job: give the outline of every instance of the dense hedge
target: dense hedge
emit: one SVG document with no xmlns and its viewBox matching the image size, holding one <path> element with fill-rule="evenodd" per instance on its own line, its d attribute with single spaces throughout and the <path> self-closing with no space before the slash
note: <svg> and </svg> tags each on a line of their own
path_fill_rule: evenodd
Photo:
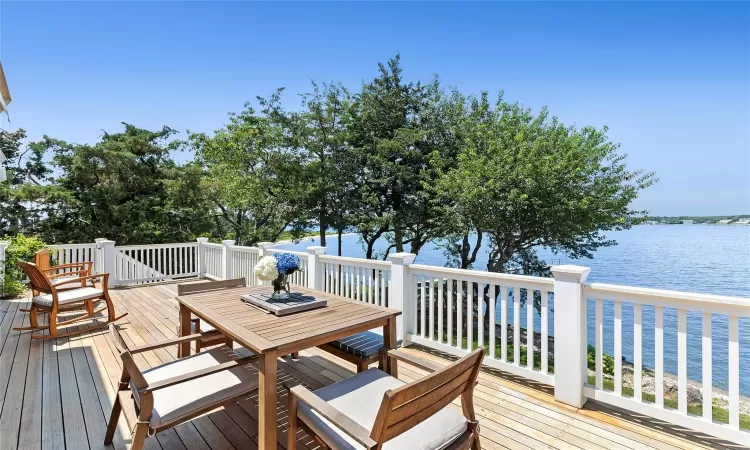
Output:
<svg viewBox="0 0 750 450">
<path fill-rule="evenodd" d="M 30 261 L 34 261 L 34 253 L 46 246 L 37 236 L 27 236 L 20 234 L 15 236 L 0 238 L 0 240 L 6 241 L 10 241 L 10 245 L 5 251 L 5 268 L 3 280 L 0 280 L 0 298 L 14 297 L 24 292 L 25 287 L 21 282 L 27 278 L 17 264 L 17 260 Z"/>
</svg>

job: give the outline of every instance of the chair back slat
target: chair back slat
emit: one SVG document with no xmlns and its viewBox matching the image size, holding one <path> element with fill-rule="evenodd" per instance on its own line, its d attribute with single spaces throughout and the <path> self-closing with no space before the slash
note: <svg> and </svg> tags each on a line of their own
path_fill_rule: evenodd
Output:
<svg viewBox="0 0 750 450">
<path fill-rule="evenodd" d="M 51 285 L 48 279 L 44 274 L 37 266 L 36 264 L 19 260 L 17 263 L 22 269 L 29 279 L 30 285 L 33 290 L 46 293 L 52 293 Z"/>
<path fill-rule="evenodd" d="M 177 287 L 178 296 L 221 289 L 236 287 L 246 287 L 246 282 L 245 278 L 236 278 L 236 279 L 216 281 L 195 283 L 190 283 L 178 284 Z"/>
<path fill-rule="evenodd" d="M 468 355 L 452 364 L 425 377 L 401 387 L 386 392 L 373 428 L 371 437 L 378 442 L 385 442 L 407 431 L 435 414 L 450 404 L 454 400 L 463 394 L 473 390 L 484 355 L 484 349 L 480 347 Z M 467 419 L 474 420 L 473 416 Z"/>
<path fill-rule="evenodd" d="M 34 257 L 35 261 L 34 261 L 38 268 L 43 271 L 47 269 L 51 268 L 51 262 L 50 251 L 47 249 L 43 249 L 36 252 Z"/>
</svg>

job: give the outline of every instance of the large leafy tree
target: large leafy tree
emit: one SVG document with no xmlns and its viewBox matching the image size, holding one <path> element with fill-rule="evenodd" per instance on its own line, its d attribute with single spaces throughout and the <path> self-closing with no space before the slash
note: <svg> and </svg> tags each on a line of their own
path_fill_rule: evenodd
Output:
<svg viewBox="0 0 750 450">
<path fill-rule="evenodd" d="M 104 133 L 100 142 L 93 145 L 79 145 L 48 138 L 37 144 L 39 149 L 53 154 L 53 166 L 60 175 L 51 180 L 44 197 L 46 219 L 40 231 L 47 242 L 90 242 L 95 236 L 115 239 L 119 244 L 141 244 L 186 241 L 207 231 L 210 224 L 205 210 L 190 193 L 194 191 L 189 187 L 196 184 L 195 172 L 177 166 L 169 157 L 170 139 L 175 132 L 167 127 L 157 131 L 150 131 L 127 124 L 123 133 Z"/>
<path fill-rule="evenodd" d="M 238 244 L 251 245 L 261 241 L 275 241 L 287 228 L 297 232 L 306 222 L 301 184 L 303 167 L 297 153 L 287 148 L 284 134 L 285 128 L 269 113 L 278 103 L 280 91 L 262 102 L 265 112 L 259 114 L 248 102 L 243 112 L 230 114 L 230 122 L 212 136 L 202 133 L 191 133 L 188 145 L 195 151 L 197 161 L 205 168 L 206 173 L 201 187 L 211 204 L 210 210 L 215 215 L 218 237 L 232 237 Z"/>
</svg>

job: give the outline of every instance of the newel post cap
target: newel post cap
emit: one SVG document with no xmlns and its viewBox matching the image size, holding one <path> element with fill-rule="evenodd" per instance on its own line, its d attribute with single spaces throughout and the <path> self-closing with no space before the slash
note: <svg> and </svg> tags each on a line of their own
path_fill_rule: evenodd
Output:
<svg viewBox="0 0 750 450">
<path fill-rule="evenodd" d="M 315 255 L 322 255 L 326 254 L 327 247 L 323 246 L 311 246 L 306 248 L 308 254 Z"/>
<path fill-rule="evenodd" d="M 259 248 L 264 249 L 268 249 L 272 248 L 275 244 L 274 242 L 259 242 L 255 245 Z"/>
<path fill-rule="evenodd" d="M 403 253 L 395 253 L 390 255 L 389 258 L 392 264 L 399 265 L 409 265 L 413 263 L 417 255 L 413 253 L 401 252 Z"/>
<path fill-rule="evenodd" d="M 10 241 L 0 241 L 0 248 L 6 248 L 10 246 Z"/>
<path fill-rule="evenodd" d="M 558 281 L 574 282 L 581 283 L 585 282 L 587 277 L 591 270 L 589 267 L 573 265 L 560 265 L 551 267 L 554 279 Z"/>
<path fill-rule="evenodd" d="M 222 245 L 227 246 L 231 246 L 235 244 L 235 240 L 223 240 L 221 241 Z"/>
<path fill-rule="evenodd" d="M 208 243 L 209 239 L 210 238 L 204 237 L 200 237 L 195 240 L 200 244 L 203 244 Z"/>
</svg>

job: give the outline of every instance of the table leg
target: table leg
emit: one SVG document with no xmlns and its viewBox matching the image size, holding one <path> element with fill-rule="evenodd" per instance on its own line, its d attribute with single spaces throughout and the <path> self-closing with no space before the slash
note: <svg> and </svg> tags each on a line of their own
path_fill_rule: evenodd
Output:
<svg viewBox="0 0 750 450">
<path fill-rule="evenodd" d="M 180 337 L 186 336 L 190 334 L 192 329 L 191 322 L 191 311 L 184 305 L 180 304 L 179 309 L 179 333 Z M 189 356 L 190 352 L 190 342 L 186 342 L 184 343 L 178 344 L 178 358 Z"/>
<path fill-rule="evenodd" d="M 259 368 L 259 442 L 259 450 L 275 450 L 277 446 L 277 356 L 276 352 L 270 352 L 262 355 L 260 359 Z"/>
<path fill-rule="evenodd" d="M 389 318 L 383 329 L 384 344 L 385 350 L 396 349 L 397 347 L 397 326 L 396 317 Z M 384 362 L 386 365 L 386 369 L 387 373 L 394 377 L 398 378 L 398 372 L 395 358 L 387 358 Z"/>
</svg>

